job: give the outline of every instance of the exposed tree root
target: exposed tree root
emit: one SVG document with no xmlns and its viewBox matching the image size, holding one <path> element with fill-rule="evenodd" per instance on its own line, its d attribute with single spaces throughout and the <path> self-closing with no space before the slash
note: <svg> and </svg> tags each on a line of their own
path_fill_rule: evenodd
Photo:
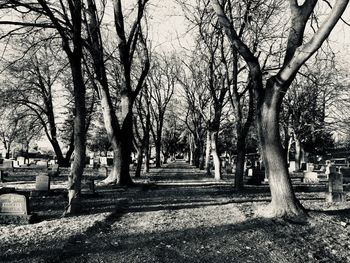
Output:
<svg viewBox="0 0 350 263">
<path fill-rule="evenodd" d="M 309 217 L 305 209 L 301 206 L 296 205 L 288 206 L 282 206 L 284 207 L 273 205 L 275 204 L 270 203 L 269 205 L 263 206 L 259 206 L 256 211 L 255 213 L 258 217 L 269 218 L 273 219 L 274 218 L 279 219 L 277 218 L 282 219 L 292 223 L 298 223 L 302 224 L 307 223 Z"/>
</svg>

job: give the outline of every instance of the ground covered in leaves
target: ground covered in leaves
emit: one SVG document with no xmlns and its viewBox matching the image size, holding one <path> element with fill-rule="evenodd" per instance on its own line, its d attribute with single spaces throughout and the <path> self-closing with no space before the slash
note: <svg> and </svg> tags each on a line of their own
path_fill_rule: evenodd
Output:
<svg viewBox="0 0 350 263">
<path fill-rule="evenodd" d="M 160 169 L 152 169 L 151 173 L 136 181 L 138 185 L 132 188 L 105 187 L 97 188 L 97 195 L 84 195 L 83 204 L 85 211 L 81 216 L 60 218 L 66 204 L 64 174 L 53 180 L 53 190 L 50 195 L 30 198 L 31 211 L 37 213 L 42 222 L 30 225 L 0 225 L 0 262 L 124 262 L 128 263 L 145 262 L 319 262 L 350 262 L 350 202 L 339 204 L 325 203 L 326 184 L 313 185 L 300 183 L 294 186 L 298 197 L 309 212 L 310 218 L 306 224 L 297 224 L 280 220 L 269 220 L 256 217 L 254 212 L 269 203 L 269 194 L 268 185 L 256 186 L 248 186 L 245 193 L 239 194 L 233 192 L 232 176 L 226 175 L 222 182 L 217 182 L 203 175 L 203 171 L 192 168 L 183 161 L 178 161 Z M 24 192 L 33 189 L 35 170 L 17 171 L 9 176 L 3 186 L 12 186 Z M 99 180 L 103 177 L 92 171 L 87 171 L 87 175 Z"/>
</svg>

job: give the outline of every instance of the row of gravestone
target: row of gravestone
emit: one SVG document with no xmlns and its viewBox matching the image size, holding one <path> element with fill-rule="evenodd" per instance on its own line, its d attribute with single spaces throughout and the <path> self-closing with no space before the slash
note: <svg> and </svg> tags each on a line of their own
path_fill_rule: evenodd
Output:
<svg viewBox="0 0 350 263">
<path fill-rule="evenodd" d="M 326 170 L 328 186 L 327 201 L 332 202 L 344 202 L 343 185 L 345 183 L 350 183 L 350 167 L 341 167 L 339 172 L 337 171 L 337 167 L 333 166 L 329 166 Z M 260 185 L 263 181 L 267 181 L 264 170 L 250 169 L 247 170 L 245 178 L 245 183 L 250 184 L 256 185 Z M 306 172 L 300 177 L 306 182 L 316 182 L 317 176 L 317 172 Z"/>
<path fill-rule="evenodd" d="M 32 223 L 37 221 L 37 216 L 30 213 L 29 199 L 27 195 L 23 194 L 15 193 L 15 188 L 0 188 L 0 224 L 21 224 Z M 32 197 L 49 194 L 50 190 L 50 177 L 45 175 L 40 175 L 36 177 L 35 190 L 30 193 Z M 94 180 L 83 180 L 81 192 L 84 194 L 95 195 L 95 187 Z"/>
</svg>

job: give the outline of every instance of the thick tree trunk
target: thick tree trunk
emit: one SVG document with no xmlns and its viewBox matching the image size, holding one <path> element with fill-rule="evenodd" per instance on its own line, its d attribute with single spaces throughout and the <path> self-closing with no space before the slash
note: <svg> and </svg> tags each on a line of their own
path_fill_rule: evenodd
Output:
<svg viewBox="0 0 350 263">
<path fill-rule="evenodd" d="M 213 158 L 214 168 L 214 172 L 215 170 L 214 176 L 215 180 L 220 180 L 222 179 L 221 166 L 221 161 L 217 150 L 218 132 L 216 131 L 212 131 L 211 134 L 211 154 Z"/>
<path fill-rule="evenodd" d="M 126 116 L 123 122 L 122 128 L 119 133 L 117 138 L 115 135 L 111 140 L 114 155 L 113 160 L 113 165 L 110 173 L 106 179 L 105 179 L 100 183 L 105 184 L 112 184 L 125 185 L 127 186 L 134 185 L 130 176 L 130 162 L 132 143 L 132 112 L 130 111 Z"/>
<path fill-rule="evenodd" d="M 279 91 L 280 87 L 273 86 L 273 87 L 267 85 L 265 97 L 263 103 L 260 100 L 258 107 L 258 127 L 259 131 L 261 152 L 262 154 L 270 186 L 271 194 L 270 210 L 265 211 L 264 216 L 273 217 L 288 217 L 305 216 L 305 210 L 295 196 L 289 176 L 287 166 L 286 157 L 281 142 L 279 130 L 279 114 L 282 95 Z M 275 83 L 270 83 L 270 85 L 275 85 Z"/>
<path fill-rule="evenodd" d="M 240 136 L 237 142 L 237 156 L 236 161 L 235 180 L 235 190 L 238 191 L 242 191 L 244 187 L 244 167 L 246 150 L 245 143 L 245 136 Z"/>
</svg>

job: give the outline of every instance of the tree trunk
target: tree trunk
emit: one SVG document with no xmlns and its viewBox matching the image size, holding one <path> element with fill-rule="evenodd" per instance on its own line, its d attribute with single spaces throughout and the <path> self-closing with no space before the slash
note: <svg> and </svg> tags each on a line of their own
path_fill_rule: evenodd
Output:
<svg viewBox="0 0 350 263">
<path fill-rule="evenodd" d="M 302 155 L 302 146 L 300 141 L 299 138 L 296 137 L 295 140 L 295 169 L 296 171 L 300 171 L 301 167 Z"/>
<path fill-rule="evenodd" d="M 218 132 L 216 131 L 212 131 L 211 134 L 211 155 L 213 156 L 214 170 L 215 171 L 214 176 L 215 180 L 220 180 L 222 179 L 221 166 L 221 161 L 217 150 Z"/>
<path fill-rule="evenodd" d="M 113 165 L 110 173 L 107 178 L 102 181 L 102 184 L 112 184 L 125 185 L 127 186 L 134 185 L 130 176 L 130 160 L 132 145 L 132 112 L 130 111 L 126 116 L 123 122 L 122 128 L 119 132 L 118 137 L 114 136 L 111 141 L 114 155 L 113 160 Z"/>
<path fill-rule="evenodd" d="M 156 167 L 159 168 L 161 167 L 161 131 L 159 130 L 157 130 L 157 134 L 155 143 L 156 153 Z"/>
<path fill-rule="evenodd" d="M 71 67 L 73 79 L 74 91 L 75 106 L 74 129 L 74 160 L 72 164 L 70 173 L 68 179 L 68 195 L 69 203 L 67 208 L 66 213 L 70 214 L 74 214 L 80 211 L 80 204 L 79 199 L 81 187 L 81 181 L 84 169 L 85 164 L 86 152 L 86 129 L 85 124 L 86 120 L 85 95 L 85 86 L 84 81 L 82 76 L 81 63 L 80 58 L 73 58 L 71 62 Z"/>
<path fill-rule="evenodd" d="M 149 134 L 146 138 L 145 145 L 145 158 L 144 171 L 142 172 L 146 173 L 149 173 L 149 163 L 150 159 L 149 146 Z"/>
<path fill-rule="evenodd" d="M 244 186 L 244 167 L 246 150 L 245 143 L 245 136 L 240 136 L 237 142 L 237 156 L 236 161 L 235 180 L 235 190 L 238 191 L 238 192 L 243 190 Z"/>
<path fill-rule="evenodd" d="M 141 176 L 141 172 L 143 159 L 143 155 L 144 147 L 143 142 L 142 144 L 139 148 L 138 151 L 137 160 L 137 164 L 135 174 L 135 178 L 139 178 Z"/>
<path fill-rule="evenodd" d="M 211 166 L 210 161 L 211 145 L 211 134 L 209 130 L 207 131 L 206 142 L 206 146 L 205 159 L 205 163 L 206 175 L 210 176 L 211 174 Z"/>
<path fill-rule="evenodd" d="M 263 156 L 264 163 L 270 186 L 271 194 L 271 198 L 270 209 L 265 211 L 264 216 L 273 217 L 286 217 L 305 216 L 305 210 L 295 196 L 289 176 L 287 166 L 286 157 L 281 142 L 279 130 L 279 115 L 280 107 L 283 96 L 280 88 L 273 82 L 270 79 L 265 91 L 266 92 L 264 100 L 260 100 L 258 106 L 258 129 L 259 131 L 261 152 Z"/>
</svg>

